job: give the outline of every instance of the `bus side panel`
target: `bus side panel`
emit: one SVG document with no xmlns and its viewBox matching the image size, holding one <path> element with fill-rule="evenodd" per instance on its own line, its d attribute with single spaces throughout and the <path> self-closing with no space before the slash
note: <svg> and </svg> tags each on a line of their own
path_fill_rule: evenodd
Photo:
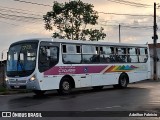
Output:
<svg viewBox="0 0 160 120">
<path fill-rule="evenodd" d="M 42 81 L 40 85 L 41 85 L 41 89 L 44 90 L 50 90 L 55 89 L 59 89 L 59 84 L 61 77 L 55 76 L 56 77 L 49 76 L 43 80 Z"/>
<path fill-rule="evenodd" d="M 88 75 L 84 74 L 80 74 L 78 75 L 74 75 L 73 77 L 75 84 L 75 88 L 86 87 L 90 87 L 91 85 L 91 77 L 88 73 Z"/>
<path fill-rule="evenodd" d="M 48 90 L 59 89 L 59 84 L 60 80 L 62 77 L 63 76 L 58 76 L 54 75 L 56 76 L 52 75 L 48 75 L 44 76 L 43 74 L 40 74 L 36 77 L 38 77 L 38 79 L 41 91 L 42 90 Z"/>
<path fill-rule="evenodd" d="M 94 75 L 93 73 L 92 78 L 92 86 L 108 85 L 118 84 L 118 80 L 119 72 L 118 74 L 116 73 L 103 73 L 105 74 L 100 74 Z"/>
<path fill-rule="evenodd" d="M 127 73 L 129 78 L 129 83 L 133 83 L 134 82 L 139 81 L 139 78 L 135 76 L 137 75 L 133 72 L 129 72 Z"/>
<path fill-rule="evenodd" d="M 85 75 L 81 75 L 80 81 L 81 85 L 81 87 L 87 87 L 91 86 L 91 75 L 89 74 Z"/>
<path fill-rule="evenodd" d="M 75 88 L 80 88 L 81 86 L 81 76 L 83 75 L 75 75 L 71 76 L 73 77 L 75 84 Z"/>
<path fill-rule="evenodd" d="M 129 79 L 130 83 L 137 82 L 143 80 L 148 79 L 148 72 L 147 71 L 145 72 L 138 72 L 132 73 L 128 73 L 129 77 Z"/>
</svg>

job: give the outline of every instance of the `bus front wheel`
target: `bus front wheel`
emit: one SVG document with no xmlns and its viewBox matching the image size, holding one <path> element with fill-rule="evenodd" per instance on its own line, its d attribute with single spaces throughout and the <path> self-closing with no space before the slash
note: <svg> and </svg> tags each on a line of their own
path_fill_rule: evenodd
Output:
<svg viewBox="0 0 160 120">
<path fill-rule="evenodd" d="M 72 85 L 70 81 L 69 82 L 69 78 L 63 78 L 60 83 L 59 89 L 57 90 L 59 94 L 65 95 L 70 93 L 72 88 Z"/>
</svg>

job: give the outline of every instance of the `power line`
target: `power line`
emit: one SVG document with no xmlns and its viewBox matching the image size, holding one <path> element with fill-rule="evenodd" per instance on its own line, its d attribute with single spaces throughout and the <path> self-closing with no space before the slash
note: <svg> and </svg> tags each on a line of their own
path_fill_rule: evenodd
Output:
<svg viewBox="0 0 160 120">
<path fill-rule="evenodd" d="M 22 22 L 35 23 L 37 23 L 37 21 L 32 21 L 34 20 L 30 21 L 32 20 L 26 20 L 19 18 L 18 19 L 13 17 L 9 17 L 1 16 L 0 14 L 0 19 L 10 20 L 14 21 L 18 22 L 16 21 Z"/>
<path fill-rule="evenodd" d="M 43 16 L 41 13 L 41 16 L 39 11 L 39 13 L 34 11 L 27 10 L 14 8 L 8 7 L 0 6 L 0 12 L 1 10 L 0 15 L 1 16 L 0 19 L 4 19 L 9 20 L 22 22 L 37 23 L 38 21 L 42 21 L 43 20 Z"/>
<path fill-rule="evenodd" d="M 22 0 L 13 0 L 15 1 L 24 3 L 37 5 L 42 6 L 49 7 L 53 7 L 51 5 L 43 4 L 42 4 L 35 2 L 30 2 Z"/>
<path fill-rule="evenodd" d="M 108 0 L 108 1 L 121 4 L 126 5 L 137 7 L 140 7 L 147 8 L 151 7 L 151 5 L 139 3 L 132 2 L 128 1 L 120 0 Z"/>
<path fill-rule="evenodd" d="M 5 5 L 5 7 L 0 5 L 0 8 L 12 10 L 21 12 L 25 12 L 23 11 L 33 13 L 41 15 L 41 14 L 45 14 L 45 13 L 33 11 L 24 9 L 20 9 L 11 7 L 6 7 Z"/>
<path fill-rule="evenodd" d="M 124 0 L 108 0 L 108 1 L 117 3 L 121 4 L 128 5 L 136 7 L 143 7 L 147 8 L 153 6 L 151 5 L 145 4 L 134 2 L 132 2 Z M 15 1 L 24 3 L 37 5 L 42 6 L 51 7 L 53 6 L 45 4 L 34 2 L 30 2 L 23 0 L 13 0 Z"/>
<path fill-rule="evenodd" d="M 134 2 L 132 2 L 124 0 L 116 0 L 118 1 L 128 3 L 138 5 L 146 6 L 150 6 L 152 5 L 145 4 Z"/>
<path fill-rule="evenodd" d="M 109 13 L 103 12 L 99 12 L 97 13 L 107 14 L 120 15 L 133 16 L 140 16 L 145 17 L 152 16 L 153 18 L 153 15 L 149 15 L 139 14 L 127 14 L 115 13 Z"/>
<path fill-rule="evenodd" d="M 121 27 L 131 28 L 135 29 L 133 28 L 137 29 L 135 28 L 140 29 L 153 29 L 153 26 L 133 26 L 125 25 L 121 25 Z M 112 25 L 114 24 L 111 25 L 101 24 L 99 25 L 106 26 L 118 27 L 118 25 Z"/>
<path fill-rule="evenodd" d="M 12 8 L 6 7 L 2 7 L 1 9 L 0 7 L 1 12 L 8 12 L 4 14 L 5 13 L 0 13 L 1 17 L 1 18 L 6 19 L 15 20 L 15 21 L 17 20 L 26 22 L 30 22 L 27 20 L 44 20 L 42 19 L 44 18 L 38 17 L 42 15 L 33 14 L 25 12 L 23 12 L 27 10 L 19 9 Z M 111 13 L 99 12 L 97 13 L 108 14 L 119 15 L 134 16 L 141 16 L 146 17 L 151 16 L 153 15 L 148 15 L 132 14 L 125 14 L 115 13 Z M 41 5 L 48 6 L 48 5 L 36 3 L 24 1 L 25 0 L 13 0 L 16 1 L 32 4 Z M 20 15 L 6 14 L 9 12 L 14 13 L 14 12 L 18 14 L 23 14 L 28 15 L 31 17 Z M 142 5 L 150 6 L 151 5 L 141 4 Z M 132 3 L 136 4 L 140 4 L 141 3 L 136 3 L 132 2 Z M 123 1 L 124 3 L 124 0 L 118 0 L 119 1 Z M 129 3 L 131 4 L 131 2 L 128 2 Z M 37 16 L 37 17 L 34 16 L 38 15 Z M 117 1 L 117 0 L 113 0 L 116 1 Z M 30 12 L 32 11 L 27 11 Z M 34 17 L 31 16 L 33 15 Z M 136 28 L 135 26 L 134 28 Z M 3 8 L 5 9 L 2 9 Z"/>
<path fill-rule="evenodd" d="M 25 15 L 23 14 L 33 16 L 42 17 L 42 15 L 32 14 L 34 13 L 30 14 L 32 13 L 22 12 L 21 12 L 13 10 L 11 10 L 0 8 L 1 13 L 2 12 L 9 13 L 7 12 L 14 13 L 21 14 Z"/>
<path fill-rule="evenodd" d="M 42 20 L 42 18 L 30 17 L 20 15 L 22 16 L 18 15 L 16 15 L 6 14 L 0 13 L 0 15 L 5 16 L 18 18 L 30 19 L 41 20 Z"/>
<path fill-rule="evenodd" d="M 112 13 L 98 12 L 99 13 L 107 14 L 120 15 L 134 16 L 153 16 L 151 15 L 147 15 L 133 14 L 126 14 Z M 111 1 L 116 1 L 123 2 L 136 5 L 147 6 L 151 6 L 151 5 L 139 3 L 127 1 L 121 0 L 108 0 Z M 42 4 L 35 2 L 30 2 L 22 0 L 13 0 L 15 1 L 27 3 L 32 4 L 39 5 L 53 7 L 51 6 L 46 4 Z"/>
<path fill-rule="evenodd" d="M 136 28 L 141 29 L 145 28 L 149 29 L 153 29 L 153 26 L 132 26 L 122 25 L 122 27 L 132 28 Z"/>
<path fill-rule="evenodd" d="M 124 22 L 126 23 L 115 20 L 106 20 L 108 21 L 103 20 L 99 20 L 98 23 L 101 23 L 106 25 L 109 24 L 118 24 L 116 26 L 120 24 L 121 25 L 128 25 L 132 23 L 130 22 Z M 150 24 L 152 23 L 146 22 L 138 22 L 138 25 L 142 25 L 143 24 L 144 26 L 154 27 Z M 133 25 L 135 25 L 134 22 Z M 144 24 L 144 23 L 145 23 L 146 24 Z M 149 26 L 149 25 L 150 25 L 151 26 Z"/>
<path fill-rule="evenodd" d="M 17 15 L 13 15 L 0 13 L 0 19 L 10 20 L 14 21 L 18 22 L 16 21 L 21 22 L 26 22 L 24 23 L 28 22 L 26 23 L 33 23 L 31 24 L 35 23 L 33 24 L 38 23 L 41 21 L 43 20 L 41 18 L 41 20 L 33 17 L 29 17 Z"/>
<path fill-rule="evenodd" d="M 146 6 L 150 7 L 149 6 L 151 7 L 152 5 L 145 4 L 134 2 L 133 2 L 122 0 L 109 0 L 107 1 L 112 1 L 121 2 L 125 4 L 127 3 L 131 5 L 133 4 L 134 5 L 140 5 L 141 7 L 144 6 L 142 7 Z M 134 16 L 153 16 L 151 15 L 147 15 L 133 14 L 127 14 L 113 13 L 109 13 L 101 12 L 97 12 L 100 13 L 107 14 L 120 15 Z M 38 5 L 45 6 L 53 7 L 53 6 L 45 4 L 41 4 L 36 2 L 30 2 L 23 0 L 13 0 L 16 1 L 26 3 Z"/>
</svg>

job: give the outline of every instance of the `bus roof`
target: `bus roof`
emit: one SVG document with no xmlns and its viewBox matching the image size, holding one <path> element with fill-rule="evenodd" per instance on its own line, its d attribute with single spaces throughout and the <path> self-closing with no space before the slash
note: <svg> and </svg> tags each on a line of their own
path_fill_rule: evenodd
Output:
<svg viewBox="0 0 160 120">
<path fill-rule="evenodd" d="M 85 44 L 93 44 L 98 45 L 96 44 L 101 45 L 109 45 L 114 46 L 112 45 L 119 46 L 129 46 L 142 47 L 146 47 L 149 45 L 147 44 L 138 44 L 124 43 L 117 43 L 111 42 L 101 41 L 103 40 L 99 41 L 90 41 L 86 40 L 88 41 L 78 40 L 70 40 L 64 39 L 50 38 L 33 38 L 29 39 L 21 40 L 14 43 L 16 43 L 26 41 L 33 41 L 37 40 L 41 42 L 42 41 L 51 42 L 66 43 L 70 43 Z"/>
</svg>

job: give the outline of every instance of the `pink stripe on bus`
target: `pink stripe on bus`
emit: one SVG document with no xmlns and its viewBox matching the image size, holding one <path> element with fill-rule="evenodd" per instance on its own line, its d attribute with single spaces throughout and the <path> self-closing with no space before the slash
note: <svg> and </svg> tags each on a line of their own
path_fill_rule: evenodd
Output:
<svg viewBox="0 0 160 120">
<path fill-rule="evenodd" d="M 44 75 L 55 75 L 70 74 L 83 74 L 87 73 L 85 74 L 90 73 L 99 73 L 108 66 L 56 66 L 44 72 Z"/>
</svg>

